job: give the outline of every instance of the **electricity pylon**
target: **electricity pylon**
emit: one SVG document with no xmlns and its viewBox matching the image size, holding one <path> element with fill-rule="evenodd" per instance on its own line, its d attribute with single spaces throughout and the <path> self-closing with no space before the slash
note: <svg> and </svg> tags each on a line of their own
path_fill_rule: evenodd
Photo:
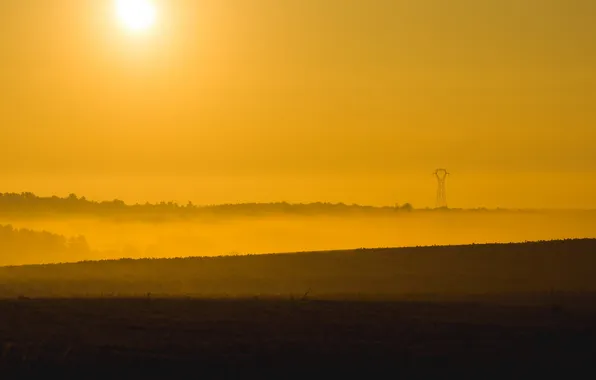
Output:
<svg viewBox="0 0 596 380">
<path fill-rule="evenodd" d="M 438 184 L 436 200 L 436 208 L 448 208 L 446 189 L 446 179 L 450 173 L 445 169 L 436 169 L 434 174 L 438 181 Z"/>
</svg>

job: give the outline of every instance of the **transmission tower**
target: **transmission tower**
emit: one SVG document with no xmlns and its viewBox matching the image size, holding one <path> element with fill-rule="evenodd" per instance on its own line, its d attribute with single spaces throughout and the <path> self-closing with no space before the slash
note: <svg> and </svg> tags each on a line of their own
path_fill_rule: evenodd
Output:
<svg viewBox="0 0 596 380">
<path fill-rule="evenodd" d="M 450 173 L 445 169 L 437 169 L 434 173 L 438 181 L 438 184 L 436 200 L 436 208 L 446 208 L 448 207 L 446 191 L 446 180 Z"/>
</svg>

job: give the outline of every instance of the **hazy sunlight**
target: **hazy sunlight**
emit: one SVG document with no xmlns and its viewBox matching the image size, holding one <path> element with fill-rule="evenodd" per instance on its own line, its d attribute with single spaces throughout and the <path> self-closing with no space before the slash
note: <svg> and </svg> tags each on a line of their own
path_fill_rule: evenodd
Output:
<svg viewBox="0 0 596 380">
<path fill-rule="evenodd" d="M 116 0 L 116 9 L 118 17 L 124 26 L 133 31 L 141 31 L 146 30 L 153 26 L 156 20 L 157 12 L 154 4 L 149 0 Z"/>
</svg>

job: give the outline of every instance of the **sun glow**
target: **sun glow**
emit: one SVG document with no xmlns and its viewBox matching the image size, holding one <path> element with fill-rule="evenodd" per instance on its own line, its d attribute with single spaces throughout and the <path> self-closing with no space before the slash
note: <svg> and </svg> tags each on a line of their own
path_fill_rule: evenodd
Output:
<svg viewBox="0 0 596 380">
<path fill-rule="evenodd" d="M 154 25 L 157 17 L 157 11 L 155 6 L 151 0 L 116 0 L 116 11 L 119 19 L 125 27 L 133 31 L 141 31 L 149 29 Z"/>
</svg>

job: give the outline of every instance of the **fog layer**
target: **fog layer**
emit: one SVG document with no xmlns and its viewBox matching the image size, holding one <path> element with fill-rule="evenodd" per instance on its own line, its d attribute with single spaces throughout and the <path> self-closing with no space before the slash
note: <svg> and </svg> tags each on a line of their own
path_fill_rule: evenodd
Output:
<svg viewBox="0 0 596 380">
<path fill-rule="evenodd" d="M 541 240 L 596 237 L 596 212 L 588 211 L 415 211 L 414 212 L 360 212 L 344 214 L 327 214 L 301 215 L 279 213 L 249 216 L 228 214 L 212 215 L 191 219 L 177 218 L 155 219 L 64 215 L 28 216 L 0 215 L 0 225 L 11 225 L 16 229 L 26 228 L 36 231 L 49 231 L 69 239 L 84 236 L 89 248 L 69 255 L 68 250 L 44 249 L 43 244 L 25 255 L 15 250 L 4 250 L 0 256 L 0 265 L 10 265 L 121 258 L 212 256 L 237 254 L 277 253 L 343 249 L 463 244 L 499 242 L 517 242 Z"/>
</svg>

